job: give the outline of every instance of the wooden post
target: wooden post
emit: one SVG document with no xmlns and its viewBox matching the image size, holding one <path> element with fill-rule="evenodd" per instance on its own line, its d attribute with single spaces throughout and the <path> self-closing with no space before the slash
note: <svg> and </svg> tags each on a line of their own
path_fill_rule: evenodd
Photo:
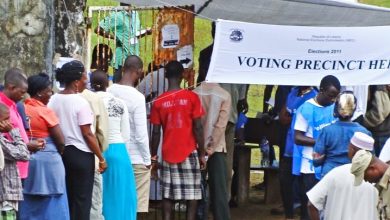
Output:
<svg viewBox="0 0 390 220">
<path fill-rule="evenodd" d="M 265 190 L 265 194 L 264 199 L 266 204 L 280 204 L 281 202 L 280 186 L 279 175 L 279 169 L 277 168 L 266 168 L 262 170 L 264 170 Z"/>
<path fill-rule="evenodd" d="M 237 195 L 238 203 L 239 205 L 244 203 L 248 201 L 250 183 L 249 185 L 250 179 L 250 170 L 251 152 L 251 148 L 250 148 L 243 146 L 235 146 L 235 150 L 239 151 L 238 152 L 238 188 Z"/>
</svg>

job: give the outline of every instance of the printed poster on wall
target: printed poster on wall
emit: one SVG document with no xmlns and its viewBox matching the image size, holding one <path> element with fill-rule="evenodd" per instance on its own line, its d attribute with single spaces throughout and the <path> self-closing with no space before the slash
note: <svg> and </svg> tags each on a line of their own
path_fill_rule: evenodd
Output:
<svg viewBox="0 0 390 220">
<path fill-rule="evenodd" d="M 182 64 L 184 68 L 189 68 L 192 64 L 193 66 L 193 50 L 192 45 L 186 45 L 177 50 L 177 61 L 178 61 Z"/>
<path fill-rule="evenodd" d="M 163 48 L 175 48 L 178 44 L 179 46 L 180 36 L 180 30 L 178 25 L 176 24 L 170 24 L 164 26 L 161 31 L 162 31 L 162 41 L 161 43 Z"/>
</svg>

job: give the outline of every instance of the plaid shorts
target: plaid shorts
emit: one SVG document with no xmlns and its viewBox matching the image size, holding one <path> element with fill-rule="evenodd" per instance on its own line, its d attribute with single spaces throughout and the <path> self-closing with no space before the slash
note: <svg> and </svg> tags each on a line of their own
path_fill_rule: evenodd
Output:
<svg viewBox="0 0 390 220">
<path fill-rule="evenodd" d="M 162 162 L 162 176 L 161 180 L 162 190 L 162 194 L 163 198 L 167 199 L 176 200 L 198 200 L 202 199 L 201 184 L 201 176 L 199 160 L 197 151 L 195 149 L 183 162 L 176 164 L 172 164 L 165 161 Z"/>
<path fill-rule="evenodd" d="M 0 220 L 16 220 L 16 214 L 15 210 L 10 210 L 8 211 L 1 211 L 0 218 Z"/>
</svg>

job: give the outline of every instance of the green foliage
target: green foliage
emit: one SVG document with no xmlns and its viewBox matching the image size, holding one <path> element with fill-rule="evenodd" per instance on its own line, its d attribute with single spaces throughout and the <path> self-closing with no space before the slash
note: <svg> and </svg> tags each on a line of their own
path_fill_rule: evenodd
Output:
<svg viewBox="0 0 390 220">
<path fill-rule="evenodd" d="M 360 0 L 359 2 L 366 4 L 374 5 L 384 7 L 390 7 L 390 0 Z"/>
<path fill-rule="evenodd" d="M 87 6 L 118 6 L 119 4 L 119 2 L 112 0 L 87 0 Z"/>
</svg>

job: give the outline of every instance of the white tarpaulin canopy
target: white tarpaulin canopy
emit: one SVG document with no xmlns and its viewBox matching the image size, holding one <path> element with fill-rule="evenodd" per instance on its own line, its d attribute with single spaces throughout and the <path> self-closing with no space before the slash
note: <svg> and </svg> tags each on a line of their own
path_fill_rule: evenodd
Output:
<svg viewBox="0 0 390 220">
<path fill-rule="evenodd" d="M 289 25 L 312 26 L 375 26 L 390 25 L 390 10 L 385 8 L 377 7 L 358 3 L 326 0 L 117 0 L 117 1 L 131 4 L 135 6 L 172 6 L 195 5 L 195 12 L 201 16 L 207 17 L 214 20 L 221 19 L 247 22 L 269 24 Z"/>
</svg>

